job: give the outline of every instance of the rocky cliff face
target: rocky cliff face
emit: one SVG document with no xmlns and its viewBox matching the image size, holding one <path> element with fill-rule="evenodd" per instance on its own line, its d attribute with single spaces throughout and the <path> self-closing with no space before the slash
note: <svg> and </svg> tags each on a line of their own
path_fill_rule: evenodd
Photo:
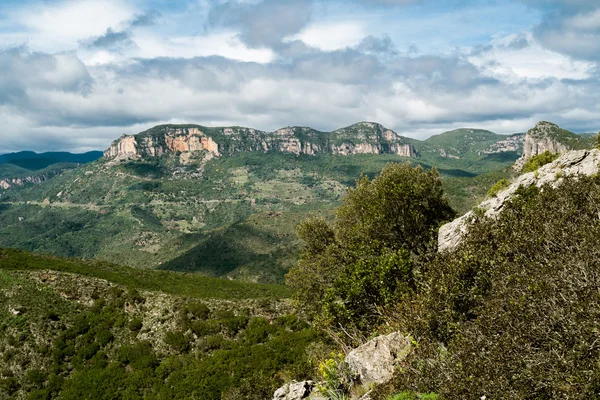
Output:
<svg viewBox="0 0 600 400">
<path fill-rule="evenodd" d="M 31 176 L 16 178 L 12 178 L 0 179 L 0 189 L 6 190 L 12 187 L 17 186 L 23 186 L 27 184 L 38 184 L 43 182 L 48 179 L 48 175 L 38 175 L 36 176 Z"/>
<path fill-rule="evenodd" d="M 521 157 L 515 164 L 513 168 L 518 171 L 521 171 L 526 161 L 530 158 L 548 151 L 552 153 L 564 153 L 574 148 L 560 140 L 563 139 L 570 139 L 563 136 L 570 134 L 576 137 L 576 135 L 561 129 L 558 125 L 545 121 L 541 121 L 533 128 L 528 131 L 524 138 L 523 153 Z"/>
<path fill-rule="evenodd" d="M 219 156 L 218 146 L 213 140 L 197 128 L 173 128 L 167 127 L 163 135 L 149 135 L 135 136 L 123 135 L 117 140 L 113 142 L 109 148 L 104 153 L 104 158 L 146 156 L 160 156 L 167 153 L 180 153 L 206 151 L 216 156 Z"/>
<path fill-rule="evenodd" d="M 320 132 L 307 127 L 286 127 L 273 132 L 268 132 L 242 127 L 210 128 L 200 126 L 184 125 L 178 126 L 170 125 L 158 126 L 134 136 L 124 135 L 113 143 L 104 153 L 104 157 L 110 159 L 128 159 L 148 156 L 155 157 L 170 154 L 184 155 L 202 152 L 206 152 L 212 156 L 248 151 L 264 152 L 275 151 L 286 153 L 314 155 L 318 153 L 326 153 L 342 155 L 363 154 L 394 154 L 407 157 L 413 157 L 417 155 L 412 144 L 408 143 L 407 139 L 378 124 L 365 122 L 331 132 Z M 187 160 L 189 156 L 182 157 Z"/>
<path fill-rule="evenodd" d="M 536 171 L 521 175 L 505 190 L 499 193 L 494 197 L 481 203 L 478 208 L 484 210 L 486 217 L 495 218 L 500 214 L 506 201 L 513 197 L 519 187 L 535 185 L 539 187 L 547 183 L 555 186 L 561 183 L 564 176 L 579 175 L 590 175 L 597 174 L 600 170 L 600 149 L 569 151 L 553 162 L 542 167 Z M 466 214 L 443 226 L 439 229 L 438 246 L 438 251 L 451 250 L 460 244 L 468 230 L 470 222 L 476 215 L 471 211 Z"/>
<path fill-rule="evenodd" d="M 483 154 L 494 154 L 506 152 L 520 152 L 523 148 L 525 140 L 525 134 L 515 134 L 507 137 L 507 138 L 497 142 L 493 144 L 486 149 L 481 152 Z"/>
</svg>

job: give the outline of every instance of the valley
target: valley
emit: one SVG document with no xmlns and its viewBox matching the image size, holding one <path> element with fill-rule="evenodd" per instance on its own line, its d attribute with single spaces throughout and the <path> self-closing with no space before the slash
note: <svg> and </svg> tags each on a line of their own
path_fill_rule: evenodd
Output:
<svg viewBox="0 0 600 400">
<path fill-rule="evenodd" d="M 19 185 L 0 192 L 0 246 L 62 256 L 96 259 L 143 268 L 196 272 L 215 277 L 226 277 L 255 282 L 281 283 L 286 272 L 295 262 L 300 243 L 295 234 L 295 226 L 304 218 L 317 215 L 329 218 L 348 188 L 362 175 L 374 176 L 389 162 L 410 162 L 440 170 L 453 207 L 465 212 L 484 196 L 489 186 L 510 173 L 507 168 L 520 156 L 518 146 L 491 153 L 485 150 L 507 138 L 487 131 L 461 130 L 445 133 L 422 142 L 403 137 L 376 123 L 360 123 L 331 133 L 323 133 L 307 128 L 287 128 L 271 133 L 245 128 L 208 128 L 190 125 L 157 127 L 135 136 L 124 136 L 112 144 L 101 159 L 66 170 L 42 182 Z"/>
</svg>

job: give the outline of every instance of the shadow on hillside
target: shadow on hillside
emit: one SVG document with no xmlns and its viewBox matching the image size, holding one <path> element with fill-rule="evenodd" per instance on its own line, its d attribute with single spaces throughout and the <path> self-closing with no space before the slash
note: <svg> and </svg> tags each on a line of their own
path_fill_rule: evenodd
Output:
<svg viewBox="0 0 600 400">
<path fill-rule="evenodd" d="M 211 232 L 198 238 L 201 242 L 180 256 L 157 267 L 157 269 L 185 272 L 195 272 L 217 277 L 223 277 L 244 266 L 250 272 L 270 276 L 269 280 L 282 281 L 284 272 L 281 263 L 279 251 L 273 247 L 278 244 L 286 244 L 284 239 L 276 237 L 270 232 L 255 228 L 244 222 L 240 222 L 221 230 Z M 255 249 L 266 249 L 271 248 L 272 252 L 260 252 Z"/>
</svg>

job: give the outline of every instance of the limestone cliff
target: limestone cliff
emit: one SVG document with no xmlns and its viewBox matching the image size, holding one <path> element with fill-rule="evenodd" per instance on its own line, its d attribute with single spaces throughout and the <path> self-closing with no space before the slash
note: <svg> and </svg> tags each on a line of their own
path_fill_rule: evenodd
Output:
<svg viewBox="0 0 600 400">
<path fill-rule="evenodd" d="M 506 201 L 512 198 L 520 186 L 528 187 L 534 185 L 540 187 L 547 183 L 555 186 L 560 184 L 564 176 L 579 175 L 590 175 L 597 174 L 600 170 L 600 150 L 595 149 L 591 150 L 585 150 L 569 151 L 553 162 L 542 167 L 536 171 L 521 175 L 506 189 L 495 196 L 481 203 L 478 208 L 484 211 L 485 217 L 495 218 L 500 214 Z M 453 249 L 461 243 L 465 234 L 467 233 L 470 221 L 475 217 L 475 213 L 471 211 L 466 214 L 443 226 L 439 229 L 438 247 L 440 251 Z"/>
<path fill-rule="evenodd" d="M 143 157 L 156 157 L 168 154 L 179 155 L 182 160 L 189 160 L 191 154 L 206 152 L 212 156 L 229 155 L 241 152 L 261 152 L 274 151 L 286 153 L 314 155 L 320 153 L 326 153 L 342 155 L 363 154 L 394 154 L 407 157 L 413 157 L 417 155 L 412 144 L 405 138 L 377 123 L 364 122 L 331 132 L 322 132 L 306 127 L 287 127 L 271 132 L 262 131 L 250 128 L 238 127 L 210 128 L 197 125 L 161 125 L 136 135 L 123 135 L 104 152 L 104 157 L 110 159 L 129 159 Z"/>
<path fill-rule="evenodd" d="M 552 153 L 563 153 L 575 149 L 581 149 L 587 145 L 586 139 L 569 131 L 562 129 L 557 125 L 546 121 L 542 121 L 537 123 L 535 127 L 529 130 L 525 136 L 523 147 L 523 155 L 518 159 L 513 168 L 518 171 L 521 171 L 526 161 L 530 158 L 548 151 Z"/>
</svg>

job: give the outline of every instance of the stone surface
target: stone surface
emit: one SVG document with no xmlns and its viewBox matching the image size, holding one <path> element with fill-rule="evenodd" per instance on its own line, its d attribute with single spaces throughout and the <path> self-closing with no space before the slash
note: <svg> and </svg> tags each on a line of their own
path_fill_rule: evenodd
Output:
<svg viewBox="0 0 600 400">
<path fill-rule="evenodd" d="M 516 171 L 521 171 L 526 161 L 530 158 L 548 151 L 552 153 L 563 153 L 571 150 L 567 146 L 552 139 L 550 135 L 553 130 L 560 129 L 557 125 L 543 121 L 537 123 L 535 127 L 529 130 L 525 136 L 523 147 L 523 154 L 515 163 L 513 167 Z"/>
<path fill-rule="evenodd" d="M 283 386 L 277 390 L 274 394 L 273 400 L 300 400 L 308 398 L 311 393 L 315 387 L 315 383 L 312 381 L 303 381 L 301 382 L 294 382 L 288 383 Z"/>
<path fill-rule="evenodd" d="M 486 217 L 495 218 L 500 214 L 506 201 L 513 197 L 515 192 L 521 185 L 526 187 L 533 185 L 540 187 L 547 183 L 555 187 L 561 183 L 564 176 L 583 175 L 592 175 L 600 172 L 600 150 L 595 149 L 591 150 L 580 150 L 567 152 L 553 162 L 541 167 L 537 171 L 524 174 L 520 176 L 506 189 L 500 192 L 494 197 L 486 200 L 477 207 L 484 210 Z M 438 250 L 443 251 L 453 249 L 461 243 L 468 229 L 469 222 L 475 214 L 471 211 L 466 214 L 445 225 L 440 228 L 438 238 Z"/>
<path fill-rule="evenodd" d="M 480 153 L 482 154 L 493 154 L 507 152 L 519 152 L 523 148 L 525 139 L 525 134 L 515 134 L 509 136 L 505 139 L 499 141 L 495 143 L 485 150 Z"/>
<path fill-rule="evenodd" d="M 356 372 L 362 384 L 375 383 L 380 384 L 388 381 L 392 378 L 396 365 L 403 360 L 412 351 L 412 346 L 410 338 L 398 332 L 387 335 L 377 337 L 353 350 L 346 356 L 345 360 L 352 371 Z"/>
</svg>

